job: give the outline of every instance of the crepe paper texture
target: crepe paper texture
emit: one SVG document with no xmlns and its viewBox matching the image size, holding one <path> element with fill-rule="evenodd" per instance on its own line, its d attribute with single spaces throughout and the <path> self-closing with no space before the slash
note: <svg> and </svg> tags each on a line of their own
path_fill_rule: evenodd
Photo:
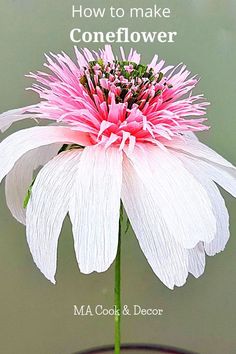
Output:
<svg viewBox="0 0 236 354">
<path fill-rule="evenodd" d="M 206 254 L 212 256 L 224 249 L 229 238 L 229 216 L 223 199 L 216 185 L 220 185 L 236 197 L 236 171 L 233 165 L 197 139 L 194 133 L 208 129 L 205 124 L 207 103 L 202 95 L 192 95 L 192 91 L 198 82 L 197 76 L 192 76 L 183 63 L 176 67 L 168 66 L 156 54 L 149 65 L 140 64 L 140 54 L 133 50 L 126 56 L 122 47 L 120 58 L 114 55 L 110 45 L 96 53 L 87 49 L 79 50 L 75 47 L 76 63 L 64 53 L 47 56 L 46 72 L 29 73 L 36 82 L 31 88 L 41 97 L 38 104 L 6 112 L 0 115 L 0 128 L 3 132 L 14 122 L 28 118 L 39 120 L 50 120 L 53 124 L 21 130 L 7 137 L 0 145 L 0 181 L 6 176 L 6 197 L 8 206 L 15 218 L 26 226 L 27 239 L 34 261 L 45 277 L 54 283 L 57 263 L 57 244 L 63 221 L 68 213 L 72 223 L 75 251 L 80 270 L 84 273 L 105 272 L 113 262 L 117 254 L 120 207 L 121 200 L 141 248 L 154 272 L 167 287 L 182 286 L 190 273 L 198 278 L 204 271 Z M 24 199 L 30 186 L 30 193 L 23 207 Z M 34 172 L 42 166 L 33 183 Z"/>
</svg>

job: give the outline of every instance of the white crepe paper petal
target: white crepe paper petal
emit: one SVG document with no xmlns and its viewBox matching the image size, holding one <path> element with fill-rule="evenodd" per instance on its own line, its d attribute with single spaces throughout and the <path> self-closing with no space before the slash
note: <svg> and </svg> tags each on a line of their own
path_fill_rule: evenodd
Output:
<svg viewBox="0 0 236 354">
<path fill-rule="evenodd" d="M 122 174 L 122 153 L 115 148 L 111 148 L 105 149 L 99 145 L 92 147 L 86 147 L 83 151 L 79 165 L 69 211 L 73 227 L 74 244 L 77 259 L 81 272 L 87 274 L 94 271 L 101 272 L 106 271 L 114 260 L 117 252 L 120 205 L 120 201 Z"/>
<path fill-rule="evenodd" d="M 32 188 L 32 193 L 27 207 L 26 216 L 26 227 L 27 241 L 35 263 L 48 280 L 55 284 L 55 276 L 57 261 L 57 248 L 58 240 L 64 219 L 69 209 L 70 198 L 73 191 L 74 179 L 78 167 L 81 154 L 80 150 L 65 152 L 61 153 L 43 167 L 39 173 Z"/>
<path fill-rule="evenodd" d="M 52 158 L 57 154 L 62 144 L 51 144 L 31 150 L 22 156 L 15 164 L 11 171 L 7 174 L 5 184 L 5 191 L 7 204 L 13 216 L 21 223 L 25 224 L 26 212 L 25 208 L 23 207 L 23 203 L 28 190 L 32 182 L 33 178 L 34 171 L 48 162 Z"/>
</svg>

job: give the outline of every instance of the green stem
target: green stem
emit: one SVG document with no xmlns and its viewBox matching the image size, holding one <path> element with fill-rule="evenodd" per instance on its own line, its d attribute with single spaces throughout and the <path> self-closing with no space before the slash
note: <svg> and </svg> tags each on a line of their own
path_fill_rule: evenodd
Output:
<svg viewBox="0 0 236 354">
<path fill-rule="evenodd" d="M 119 223 L 119 227 L 118 246 L 117 253 L 115 263 L 115 294 L 114 292 L 115 298 L 115 329 L 115 349 L 114 353 L 116 354 L 120 354 L 121 336 L 121 226 L 123 209 L 122 205 L 121 208 L 121 213 Z"/>
</svg>

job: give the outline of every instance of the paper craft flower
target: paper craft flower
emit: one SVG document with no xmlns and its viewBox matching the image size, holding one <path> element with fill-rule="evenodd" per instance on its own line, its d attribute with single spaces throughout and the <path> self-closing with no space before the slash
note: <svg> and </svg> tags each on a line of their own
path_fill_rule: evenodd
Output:
<svg viewBox="0 0 236 354">
<path fill-rule="evenodd" d="M 175 67 L 167 66 L 155 56 L 149 65 L 140 65 L 140 55 L 131 50 L 127 58 L 121 48 L 121 59 L 115 57 L 109 45 L 103 50 L 91 53 L 87 48 L 81 51 L 75 48 L 77 63 L 73 62 L 66 54 L 50 55 L 45 65 L 51 72 L 39 72 L 28 75 L 38 82 L 31 88 L 39 94 L 41 100 L 38 104 L 0 114 L 0 128 L 5 131 L 13 122 L 28 118 L 51 120 L 55 124 L 24 129 L 9 136 L 0 145 L 0 181 L 6 176 L 6 197 L 8 206 L 16 220 L 26 224 L 27 240 L 35 263 L 44 275 L 54 284 L 57 259 L 57 243 L 64 218 L 68 212 L 72 223 L 75 251 L 80 270 L 85 273 L 106 271 L 114 260 L 117 252 L 120 199 L 122 201 L 141 248 L 154 272 L 168 288 L 184 285 L 189 272 L 198 277 L 203 273 L 205 265 L 205 253 L 212 256 L 224 249 L 229 237 L 229 217 L 224 201 L 215 182 L 235 196 L 236 192 L 235 168 L 221 156 L 198 141 L 193 133 L 207 129 L 204 116 L 207 104 L 201 95 L 192 96 L 191 92 L 198 82 L 182 64 Z M 23 207 L 23 200 L 31 183 L 32 189 L 26 211 Z M 33 184 L 34 171 L 43 165 Z"/>
</svg>

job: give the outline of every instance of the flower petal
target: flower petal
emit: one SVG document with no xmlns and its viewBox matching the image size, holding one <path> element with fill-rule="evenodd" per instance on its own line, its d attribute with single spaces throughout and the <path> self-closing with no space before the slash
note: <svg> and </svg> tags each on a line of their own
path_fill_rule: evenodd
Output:
<svg viewBox="0 0 236 354">
<path fill-rule="evenodd" d="M 196 159 L 198 158 L 192 158 L 193 161 L 198 167 L 202 171 L 211 179 L 224 188 L 224 189 L 235 197 L 236 197 L 236 169 L 225 167 L 221 165 L 212 163 L 207 161 Z"/>
<path fill-rule="evenodd" d="M 33 105 L 25 107 L 22 108 L 9 110 L 1 114 L 0 115 L 0 130 L 3 132 L 9 128 L 12 124 L 12 123 L 29 118 L 38 118 L 38 114 L 30 113 L 25 113 L 30 109 L 32 109 L 36 107 L 36 105 Z"/>
<path fill-rule="evenodd" d="M 34 261 L 46 278 L 55 283 L 54 275 L 55 277 L 57 258 L 57 248 L 58 240 L 62 225 L 69 208 L 69 202 L 73 188 L 75 172 L 78 168 L 81 153 L 80 150 L 74 150 L 61 153 L 52 160 L 47 163 L 41 170 L 38 175 L 33 186 L 31 197 L 28 204 L 26 214 L 26 229 L 27 239 Z"/>
<path fill-rule="evenodd" d="M 145 172 L 147 166 L 142 166 L 141 170 L 142 178 L 140 178 L 140 174 L 125 157 L 124 160 L 122 194 L 122 200 L 130 222 L 139 242 L 141 248 L 154 272 L 167 287 L 173 289 L 175 285 L 181 286 L 185 283 L 188 273 L 188 251 L 181 246 L 170 233 L 168 224 L 163 217 L 161 210 L 162 206 L 158 202 L 159 196 L 157 192 L 153 187 L 152 180 Z"/>
<path fill-rule="evenodd" d="M 170 148 L 180 151 L 186 154 L 190 158 L 192 158 L 202 171 L 203 171 L 213 180 L 236 198 L 236 168 L 228 161 L 207 146 L 203 144 L 196 140 L 195 141 L 187 139 L 185 141 L 179 142 L 175 142 L 170 144 Z"/>
<path fill-rule="evenodd" d="M 167 145 L 172 149 L 179 150 L 186 153 L 194 156 L 223 166 L 228 167 L 235 169 L 235 167 L 228 161 L 216 152 L 207 146 L 196 139 L 193 139 L 186 137 L 186 139 L 184 140 L 167 141 L 166 145 Z"/>
<path fill-rule="evenodd" d="M 149 187 L 151 191 L 155 191 L 162 215 L 171 233 L 180 244 L 186 248 L 193 248 L 201 241 L 209 242 L 213 240 L 216 232 L 216 221 L 212 211 L 211 203 L 206 191 L 196 179 L 186 170 L 181 162 L 171 152 L 162 150 L 157 147 L 146 145 L 143 149 L 137 148 L 135 153 L 130 156 L 136 170 L 140 177 L 144 182 L 149 183 Z"/>
<path fill-rule="evenodd" d="M 192 131 L 186 131 L 188 132 L 184 132 L 183 135 L 189 139 L 196 140 L 194 141 L 199 141 L 197 135 L 196 137 L 196 133 L 195 135 Z"/>
<path fill-rule="evenodd" d="M 52 144 L 46 146 L 40 147 L 30 151 L 23 155 L 16 163 L 12 169 L 6 177 L 5 187 L 6 199 L 8 207 L 15 218 L 21 223 L 25 224 L 26 212 L 23 206 L 23 202 L 26 195 L 28 189 L 32 182 L 34 170 L 35 170 L 39 167 L 44 165 L 57 154 L 62 144 Z"/>
<path fill-rule="evenodd" d="M 189 272 L 196 278 L 200 277 L 204 272 L 206 263 L 205 257 L 205 253 L 203 243 L 199 243 L 199 244 L 195 246 L 195 248 L 188 250 L 189 258 Z"/>
<path fill-rule="evenodd" d="M 27 129 L 22 130 L 11 135 L 4 140 L 0 144 L 0 182 L 5 176 L 12 168 L 17 160 L 28 151 L 36 148 L 42 146 L 54 143 L 72 143 L 84 145 L 89 145 L 90 141 L 87 134 L 72 130 L 72 129 L 65 127 L 46 126 L 44 127 L 35 127 Z"/>
<path fill-rule="evenodd" d="M 207 169 L 201 169 L 201 166 L 197 162 L 183 154 L 176 155 L 183 161 L 184 165 L 199 181 L 206 190 L 211 201 L 213 212 L 215 216 L 217 229 L 216 234 L 213 240 L 209 243 L 205 243 L 205 249 L 208 255 L 212 256 L 224 250 L 225 246 L 229 239 L 230 234 L 229 229 L 229 215 L 224 200 L 215 184 L 211 179 L 209 173 L 207 173 Z"/>
<path fill-rule="evenodd" d="M 92 147 L 86 147 L 83 151 L 80 163 L 69 211 L 73 227 L 74 245 L 78 263 L 81 271 L 86 274 L 90 273 L 94 271 L 101 272 L 106 271 L 115 258 L 117 250 L 120 201 L 122 170 L 122 153 L 116 148 L 111 148 L 105 149 L 100 146 L 94 146 Z"/>
</svg>

